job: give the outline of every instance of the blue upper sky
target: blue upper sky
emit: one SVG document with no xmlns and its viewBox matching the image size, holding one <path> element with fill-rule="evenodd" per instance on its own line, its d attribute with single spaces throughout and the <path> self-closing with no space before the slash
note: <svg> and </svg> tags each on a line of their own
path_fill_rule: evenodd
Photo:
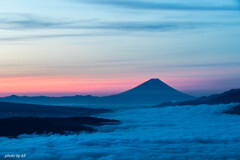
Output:
<svg viewBox="0 0 240 160">
<path fill-rule="evenodd" d="M 240 10 L 240 0 L 200 0 L 111 0 L 43 0 L 39 1 L 27 0 L 0 1 L 0 87 L 1 95 L 6 95 L 12 93 L 59 93 L 77 92 L 85 94 L 91 93 L 101 95 L 119 92 L 152 77 L 157 77 L 178 89 L 197 95 L 209 94 L 233 88 L 240 88 Z M 50 85 L 52 81 L 57 82 L 59 85 Z M 93 85 L 88 89 L 80 86 Z M 40 88 L 34 87 L 40 83 Z M 74 90 L 76 84 L 80 87 Z"/>
</svg>

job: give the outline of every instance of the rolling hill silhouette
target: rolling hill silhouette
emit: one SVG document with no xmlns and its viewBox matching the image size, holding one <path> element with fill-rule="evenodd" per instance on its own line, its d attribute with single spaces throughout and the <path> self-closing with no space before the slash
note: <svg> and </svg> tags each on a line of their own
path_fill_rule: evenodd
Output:
<svg viewBox="0 0 240 160">
<path fill-rule="evenodd" d="M 142 106 L 158 104 L 163 102 L 176 101 L 181 101 L 193 99 L 193 97 L 178 91 L 171 87 L 166 84 L 159 79 L 151 79 L 147 81 L 134 88 L 119 94 L 108 96 L 101 97 L 91 96 L 82 96 L 78 95 L 76 96 L 56 97 L 52 97 L 40 96 L 36 97 L 18 96 L 12 96 L 0 98 L 1 101 L 10 102 L 24 103 L 33 104 L 58 105 L 70 105 L 85 106 L 89 107 L 94 106 L 100 107 L 112 106 L 109 108 L 116 106 L 125 106 L 129 105 Z"/>
<path fill-rule="evenodd" d="M 102 109 L 92 109 L 80 107 L 75 107 L 55 106 L 40 105 L 30 104 L 16 103 L 6 102 L 0 102 L 0 119 L 3 118 L 22 117 L 59 117 L 57 118 L 64 117 L 77 117 L 90 116 L 102 113 L 110 112 L 110 110 Z"/>
<path fill-rule="evenodd" d="M 194 105 L 198 105 L 205 104 L 212 105 L 223 104 L 236 103 L 240 103 L 240 89 L 234 89 L 227 91 L 223 93 L 217 94 L 212 95 L 208 96 L 201 97 L 197 99 L 188 101 L 178 102 L 172 102 L 162 103 L 158 105 L 153 106 L 155 107 L 159 107 L 172 106 L 177 106 Z"/>
</svg>

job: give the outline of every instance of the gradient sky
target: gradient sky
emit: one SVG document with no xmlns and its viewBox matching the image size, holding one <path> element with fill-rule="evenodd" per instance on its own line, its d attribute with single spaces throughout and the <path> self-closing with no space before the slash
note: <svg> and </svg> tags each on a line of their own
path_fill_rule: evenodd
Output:
<svg viewBox="0 0 240 160">
<path fill-rule="evenodd" d="M 106 95 L 120 92 L 135 86 L 151 78 L 159 78 L 177 89 L 196 96 L 215 93 L 235 88 L 240 88 L 240 0 L 234 0 L 132 0 L 43 0 L 39 1 L 31 0 L 1 0 L 0 5 L 0 96 L 5 96 L 13 94 L 24 95 L 51 95 L 55 96 L 81 94 Z"/>
</svg>

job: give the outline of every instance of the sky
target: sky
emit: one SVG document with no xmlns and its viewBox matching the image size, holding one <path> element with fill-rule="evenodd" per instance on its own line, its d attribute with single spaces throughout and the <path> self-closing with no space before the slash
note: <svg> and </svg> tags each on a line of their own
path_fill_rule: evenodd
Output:
<svg viewBox="0 0 240 160">
<path fill-rule="evenodd" d="M 80 94 L 85 95 L 91 94 L 101 96 L 118 93 L 131 88 L 151 78 L 158 78 L 176 89 L 195 96 L 207 95 L 224 91 L 234 88 L 240 88 L 240 0 L 234 0 L 180 0 L 76 0 L 43 0 L 39 1 L 27 0 L 0 0 L 0 96 L 6 96 L 14 94 L 21 95 L 47 95 L 56 96 Z"/>
</svg>

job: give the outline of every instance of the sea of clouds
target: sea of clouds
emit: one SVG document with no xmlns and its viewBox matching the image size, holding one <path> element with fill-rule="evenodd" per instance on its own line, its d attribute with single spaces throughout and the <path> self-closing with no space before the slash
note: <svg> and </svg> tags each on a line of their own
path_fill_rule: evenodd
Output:
<svg viewBox="0 0 240 160">
<path fill-rule="evenodd" d="M 63 160 L 114 160 L 132 160 L 136 159 L 143 160 L 176 159 L 188 159 L 192 160 L 197 159 L 230 159 L 228 160 L 240 159 L 240 115 L 233 115 L 225 114 L 222 112 L 236 105 L 231 104 L 227 105 L 218 105 L 180 106 L 174 107 L 152 108 L 131 109 L 117 110 L 113 113 L 102 114 L 98 117 L 117 119 L 123 122 L 119 125 L 109 126 L 100 126 L 98 132 L 89 134 L 83 133 L 76 135 L 70 135 L 66 136 L 62 135 L 33 135 L 29 136 L 23 135 L 16 139 L 0 138 L 0 159 L 4 159 L 7 154 L 26 154 L 26 159 L 34 159 L 52 160 L 56 159 Z"/>
</svg>

